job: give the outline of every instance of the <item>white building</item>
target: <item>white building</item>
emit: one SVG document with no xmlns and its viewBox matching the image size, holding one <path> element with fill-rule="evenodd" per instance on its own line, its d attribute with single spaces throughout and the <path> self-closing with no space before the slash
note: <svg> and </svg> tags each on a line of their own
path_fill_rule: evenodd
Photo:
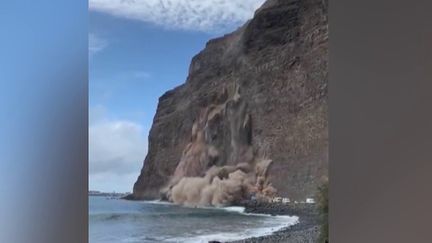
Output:
<svg viewBox="0 0 432 243">
<path fill-rule="evenodd" d="M 307 198 L 306 201 L 306 203 L 315 203 L 315 200 L 312 198 Z"/>
<path fill-rule="evenodd" d="M 280 197 L 274 197 L 272 200 L 273 203 L 278 203 L 282 202 L 282 198 Z"/>
<path fill-rule="evenodd" d="M 290 201 L 290 199 L 288 198 L 282 198 L 282 203 L 289 203 Z"/>
</svg>

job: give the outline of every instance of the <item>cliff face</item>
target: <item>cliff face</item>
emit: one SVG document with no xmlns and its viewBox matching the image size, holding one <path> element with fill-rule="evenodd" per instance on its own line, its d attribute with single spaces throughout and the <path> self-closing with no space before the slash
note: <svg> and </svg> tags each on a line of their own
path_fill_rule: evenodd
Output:
<svg viewBox="0 0 432 243">
<path fill-rule="evenodd" d="M 184 177 L 203 177 L 212 166 L 230 166 L 233 172 L 243 166 L 240 171 L 256 170 L 251 175 L 251 185 L 264 186 L 269 185 L 277 190 L 277 194 L 297 200 L 303 200 L 307 197 L 313 197 L 320 180 L 328 174 L 328 127 L 327 122 L 328 46 L 327 1 L 317 0 L 268 0 L 243 27 L 232 33 L 208 42 L 205 49 L 193 58 L 186 83 L 166 93 L 160 98 L 158 107 L 149 136 L 149 149 L 140 175 L 133 188 L 133 198 L 138 199 L 152 199 L 161 197 L 161 191 L 165 193 Z M 265 177 L 257 168 L 258 160 L 271 160 L 265 171 Z M 228 178 L 219 175 L 220 179 Z"/>
</svg>

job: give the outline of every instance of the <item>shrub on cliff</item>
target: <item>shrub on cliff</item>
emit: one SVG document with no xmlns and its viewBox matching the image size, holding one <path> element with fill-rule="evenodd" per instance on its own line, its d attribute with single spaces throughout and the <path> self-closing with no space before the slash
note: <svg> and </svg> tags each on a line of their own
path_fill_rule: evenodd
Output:
<svg viewBox="0 0 432 243">
<path fill-rule="evenodd" d="M 328 224 L 328 189 L 329 185 L 327 181 L 320 186 L 319 185 L 317 198 L 318 200 L 318 207 L 320 215 L 321 225 L 320 235 L 319 239 L 319 243 L 328 243 L 329 241 L 328 235 L 329 231 Z"/>
</svg>

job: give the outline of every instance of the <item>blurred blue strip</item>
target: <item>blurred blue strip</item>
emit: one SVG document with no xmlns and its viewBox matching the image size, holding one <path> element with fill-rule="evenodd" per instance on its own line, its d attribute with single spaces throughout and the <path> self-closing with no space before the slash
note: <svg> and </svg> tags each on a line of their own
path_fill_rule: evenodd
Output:
<svg viewBox="0 0 432 243">
<path fill-rule="evenodd" d="M 3 1 L 0 6 L 0 28 L 1 32 L 0 45 L 0 234 L 0 242 L 87 242 L 87 132 L 88 117 L 87 112 L 87 68 L 88 64 L 87 1 L 43 1 Z"/>
</svg>

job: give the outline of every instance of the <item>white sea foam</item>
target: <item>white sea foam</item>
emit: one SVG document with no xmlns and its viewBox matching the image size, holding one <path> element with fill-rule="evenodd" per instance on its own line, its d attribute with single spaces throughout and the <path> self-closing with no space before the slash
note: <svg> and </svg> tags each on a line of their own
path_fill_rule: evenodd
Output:
<svg viewBox="0 0 432 243">
<path fill-rule="evenodd" d="M 227 207 L 222 207 L 221 209 L 232 212 L 244 213 L 245 209 L 245 207 L 237 206 L 231 206 Z"/>
<path fill-rule="evenodd" d="M 164 201 L 126 201 L 104 200 L 100 198 L 91 198 L 89 208 L 89 213 L 90 233 L 89 238 L 91 242 L 132 242 L 136 243 L 149 242 L 207 242 L 212 240 L 223 241 L 238 240 L 253 237 L 257 237 L 271 234 L 276 231 L 294 224 L 298 223 L 298 216 L 274 216 L 259 214 L 253 214 L 245 213 L 244 207 L 230 207 L 193 209 L 182 208 L 174 204 Z M 166 205 L 160 208 L 155 205 Z M 105 222 L 109 219 L 109 223 Z"/>
<path fill-rule="evenodd" d="M 203 243 L 206 243 L 213 240 L 218 241 L 232 241 L 255 237 L 258 237 L 270 235 L 275 232 L 287 227 L 298 223 L 299 219 L 297 216 L 279 215 L 274 216 L 269 214 L 247 213 L 245 211 L 245 207 L 239 206 L 228 206 L 226 207 L 198 207 L 203 209 L 220 210 L 247 215 L 253 216 L 268 217 L 268 219 L 263 226 L 264 227 L 247 229 L 242 232 L 224 232 L 209 234 L 198 235 L 189 237 L 178 237 L 166 239 L 160 241 L 167 242 Z M 155 200 L 153 201 L 145 201 L 145 203 L 155 204 L 172 205 L 177 205 L 166 201 Z"/>
<path fill-rule="evenodd" d="M 167 242 L 174 242 L 197 243 L 206 243 L 210 241 L 231 241 L 240 240 L 248 238 L 265 236 L 269 235 L 286 227 L 291 226 L 299 222 L 297 216 L 284 216 L 269 216 L 268 224 L 272 226 L 265 226 L 258 228 L 251 228 L 246 230 L 242 232 L 224 232 L 194 236 L 190 237 L 178 237 L 170 239 L 166 239 Z"/>
<path fill-rule="evenodd" d="M 175 205 L 174 203 L 166 201 L 156 200 L 150 200 L 148 201 L 141 201 L 142 203 L 151 204 L 167 205 Z"/>
<path fill-rule="evenodd" d="M 202 209 L 221 210 L 227 211 L 231 212 L 244 213 L 245 209 L 245 207 L 240 206 L 236 206 L 218 207 L 206 207 L 202 206 L 204 207 L 192 207 L 195 208 Z M 158 200 L 151 200 L 149 201 L 143 201 L 141 202 L 149 204 L 168 205 L 175 205 L 182 206 L 171 202 Z M 183 206 L 186 207 L 187 209 L 187 206 Z"/>
</svg>

